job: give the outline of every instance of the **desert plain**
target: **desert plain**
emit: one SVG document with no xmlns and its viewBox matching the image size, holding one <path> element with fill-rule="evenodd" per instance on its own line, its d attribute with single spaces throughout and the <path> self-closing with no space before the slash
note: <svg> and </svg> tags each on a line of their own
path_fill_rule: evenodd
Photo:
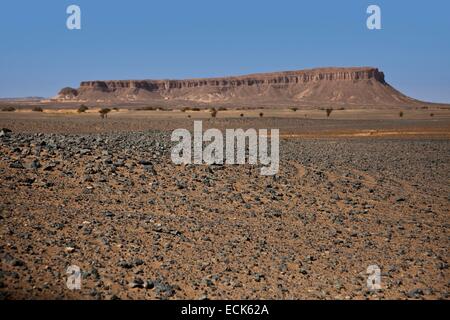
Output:
<svg viewBox="0 0 450 320">
<path fill-rule="evenodd" d="M 334 109 L 328 117 L 323 109 L 223 109 L 213 118 L 208 110 L 135 110 L 119 107 L 102 120 L 96 108 L 78 114 L 74 108 L 44 108 L 44 112 L 34 112 L 26 109 L 0 113 L 0 133 L 0 225 L 0 298 L 5 299 L 449 299 L 450 141 L 450 110 L 443 108 L 422 108 L 398 109 Z M 170 158 L 172 129 L 192 128 L 194 120 L 203 120 L 203 128 L 280 128 L 280 170 L 275 176 L 260 176 L 257 165 L 174 165 Z M 381 270 L 381 290 L 368 290 L 366 268 L 376 264 Z M 71 265 L 81 267 L 81 290 L 68 290 L 66 270 Z"/>
</svg>

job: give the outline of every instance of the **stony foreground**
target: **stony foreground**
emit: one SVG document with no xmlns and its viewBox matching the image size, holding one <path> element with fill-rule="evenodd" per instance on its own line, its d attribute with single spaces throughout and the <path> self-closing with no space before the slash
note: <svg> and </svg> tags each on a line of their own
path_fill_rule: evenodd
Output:
<svg viewBox="0 0 450 320">
<path fill-rule="evenodd" d="M 1 222 L 0 245 L 0 294 L 3 299 L 55 298 L 60 299 L 155 299 L 216 298 L 298 299 L 433 298 L 448 299 L 450 280 L 448 267 L 450 187 L 450 141 L 446 139 L 370 139 L 282 140 L 280 173 L 274 177 L 261 177 L 257 166 L 176 166 L 171 163 L 169 135 L 162 132 L 136 133 L 71 135 L 6 133 L 0 139 Z M 368 291 L 366 268 L 374 263 L 382 269 L 382 290 L 375 292 Z M 82 269 L 82 288 L 71 292 L 66 285 L 66 268 L 75 264 Z"/>
</svg>

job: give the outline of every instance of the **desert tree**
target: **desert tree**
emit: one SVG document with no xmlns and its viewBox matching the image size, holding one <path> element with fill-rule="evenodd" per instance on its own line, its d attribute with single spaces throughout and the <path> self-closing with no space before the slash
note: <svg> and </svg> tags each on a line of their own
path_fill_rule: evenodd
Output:
<svg viewBox="0 0 450 320">
<path fill-rule="evenodd" d="M 152 106 L 143 106 L 145 107 L 137 108 L 137 110 L 142 111 L 153 111 L 157 110 L 157 108 Z"/>
<path fill-rule="evenodd" d="M 43 110 L 40 106 L 36 106 L 32 108 L 32 111 L 37 112 L 43 112 Z"/>
<path fill-rule="evenodd" d="M 86 105 L 82 104 L 78 109 L 77 112 L 79 113 L 83 113 L 87 111 L 89 109 Z"/>
<path fill-rule="evenodd" d="M 3 107 L 2 107 L 1 111 L 6 112 L 14 112 L 16 109 L 12 106 L 5 106 Z"/>
<path fill-rule="evenodd" d="M 99 110 L 100 116 L 103 119 L 107 118 L 107 114 L 112 110 L 108 108 L 103 108 Z"/>
<path fill-rule="evenodd" d="M 329 117 L 331 114 L 333 110 L 333 108 L 327 108 L 325 109 L 327 117 Z"/>
</svg>

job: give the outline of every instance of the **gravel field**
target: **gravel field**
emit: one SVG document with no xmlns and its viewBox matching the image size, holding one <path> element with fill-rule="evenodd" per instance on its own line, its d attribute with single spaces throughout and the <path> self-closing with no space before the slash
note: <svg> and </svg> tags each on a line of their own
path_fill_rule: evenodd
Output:
<svg viewBox="0 0 450 320">
<path fill-rule="evenodd" d="M 43 123 L 36 121 L 27 131 L 19 120 L 11 132 L 0 133 L 0 202 L 0 298 L 5 299 L 205 299 L 300 299 L 412 299 L 449 298 L 450 141 L 445 137 L 428 136 L 293 138 L 280 140 L 280 172 L 274 177 L 261 177 L 257 165 L 174 165 L 170 159 L 170 127 L 145 130 L 134 122 L 129 124 L 142 132 L 96 132 L 73 134 L 78 124 L 64 126 L 68 134 L 49 126 L 50 133 L 39 133 Z M 351 126 L 325 122 L 321 127 L 307 122 L 296 131 L 284 128 L 280 132 L 317 133 L 343 130 Z M 368 291 L 366 268 L 374 263 L 381 268 L 381 291 Z M 71 265 L 80 266 L 82 273 L 82 290 L 68 290 L 66 268 Z M 410 122 L 407 129 L 424 127 L 448 134 L 448 120 L 435 124 Z M 354 123 L 359 130 L 385 130 L 373 122 L 368 124 Z M 230 122 L 215 120 L 204 126 L 226 127 Z M 272 127 L 269 118 L 259 126 Z M 403 127 L 386 122 L 387 129 Z M 8 120 L 1 119 L 0 124 L 7 126 Z"/>
</svg>

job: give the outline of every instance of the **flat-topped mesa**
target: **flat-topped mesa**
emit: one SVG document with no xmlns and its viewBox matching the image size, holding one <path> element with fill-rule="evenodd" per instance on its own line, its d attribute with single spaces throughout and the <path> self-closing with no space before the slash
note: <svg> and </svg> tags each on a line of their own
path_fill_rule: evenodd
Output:
<svg viewBox="0 0 450 320">
<path fill-rule="evenodd" d="M 333 67 L 304 70 L 253 74 L 229 77 L 199 78 L 180 80 L 127 80 L 83 81 L 78 89 L 67 88 L 60 93 L 56 99 L 60 101 L 71 101 L 115 104 L 129 102 L 160 106 L 168 105 L 175 107 L 190 104 L 207 107 L 211 104 L 235 107 L 268 107 L 283 108 L 295 106 L 303 107 L 314 106 L 333 106 L 338 105 L 344 107 L 389 107 L 396 106 L 403 107 L 425 105 L 421 102 L 410 98 L 404 95 L 385 82 L 384 74 L 376 68 L 370 67 L 359 67 L 337 68 Z"/>
<path fill-rule="evenodd" d="M 286 84 L 305 84 L 310 82 L 325 81 L 367 80 L 372 79 L 384 83 L 384 74 L 376 68 L 366 67 L 360 68 L 323 68 L 307 70 L 266 73 L 252 74 L 248 75 L 231 77 L 203 78 L 180 80 L 119 80 L 97 81 L 83 81 L 80 85 L 80 89 L 92 89 L 106 92 L 118 89 L 141 89 L 149 91 L 164 91 L 172 89 L 192 88 L 209 86 L 216 87 L 250 86 L 257 85 Z"/>
</svg>

